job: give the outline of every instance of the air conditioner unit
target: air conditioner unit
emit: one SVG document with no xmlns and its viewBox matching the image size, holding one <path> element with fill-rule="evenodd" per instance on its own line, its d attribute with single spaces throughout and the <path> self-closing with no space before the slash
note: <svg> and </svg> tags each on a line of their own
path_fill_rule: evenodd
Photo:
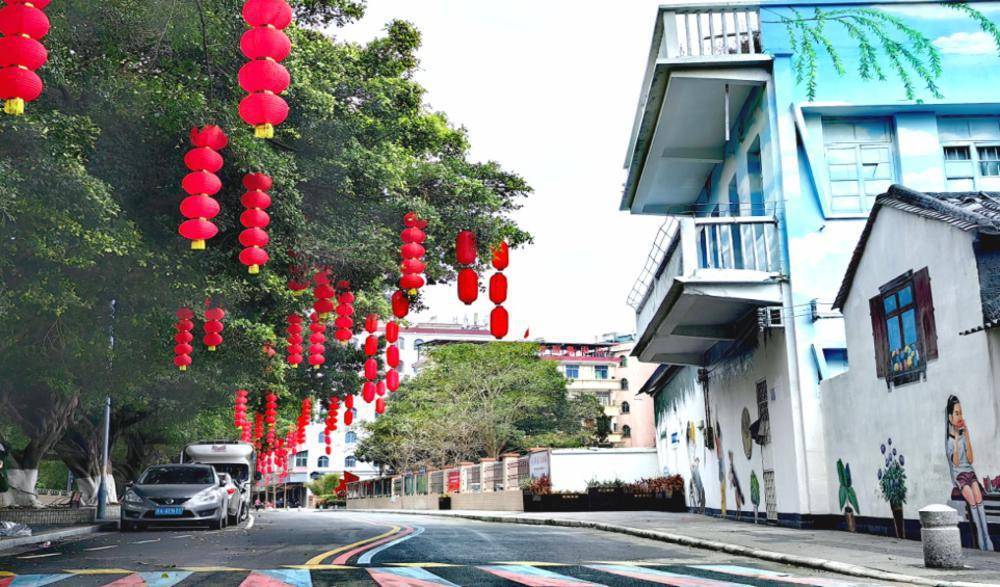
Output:
<svg viewBox="0 0 1000 587">
<path fill-rule="evenodd" d="M 776 328 L 783 328 L 784 326 L 782 307 L 778 306 L 768 307 L 758 309 L 758 322 L 761 329 Z"/>
</svg>

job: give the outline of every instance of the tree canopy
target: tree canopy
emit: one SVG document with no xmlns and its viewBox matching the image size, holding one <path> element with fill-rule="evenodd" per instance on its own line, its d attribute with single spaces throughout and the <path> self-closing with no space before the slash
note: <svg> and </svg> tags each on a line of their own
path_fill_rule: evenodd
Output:
<svg viewBox="0 0 1000 587">
<path fill-rule="evenodd" d="M 442 345 L 428 351 L 427 363 L 415 377 L 407 381 L 389 400 L 386 414 L 364 425 L 367 432 L 356 450 L 357 457 L 401 471 L 418 466 L 445 466 L 464 460 L 499 456 L 505 452 L 526 449 L 535 446 L 583 446 L 597 443 L 597 422 L 603 411 L 595 397 L 586 394 L 572 399 L 567 393 L 565 379 L 558 371 L 554 362 L 541 359 L 537 343 L 494 342 L 482 344 L 464 343 Z"/>
</svg>

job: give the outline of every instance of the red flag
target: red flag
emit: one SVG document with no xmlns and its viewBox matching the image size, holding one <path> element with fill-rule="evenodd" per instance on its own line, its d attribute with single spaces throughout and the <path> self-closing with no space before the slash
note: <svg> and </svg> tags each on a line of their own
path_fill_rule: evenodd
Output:
<svg viewBox="0 0 1000 587">
<path fill-rule="evenodd" d="M 524 335 L 524 339 L 528 339 L 530 335 L 530 328 L 528 329 L 526 329 Z"/>
</svg>

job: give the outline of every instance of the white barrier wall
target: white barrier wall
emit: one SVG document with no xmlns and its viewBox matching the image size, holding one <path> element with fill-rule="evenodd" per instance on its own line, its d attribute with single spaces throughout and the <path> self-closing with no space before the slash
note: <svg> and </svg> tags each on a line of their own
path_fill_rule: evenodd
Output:
<svg viewBox="0 0 1000 587">
<path fill-rule="evenodd" d="M 624 482 L 632 482 L 658 476 L 657 451 L 653 448 L 621 448 L 615 449 L 581 448 L 579 449 L 552 449 L 550 456 L 550 477 L 553 491 L 571 491 L 584 492 L 587 488 L 587 482 L 591 480 L 602 481 L 620 480 Z"/>
</svg>

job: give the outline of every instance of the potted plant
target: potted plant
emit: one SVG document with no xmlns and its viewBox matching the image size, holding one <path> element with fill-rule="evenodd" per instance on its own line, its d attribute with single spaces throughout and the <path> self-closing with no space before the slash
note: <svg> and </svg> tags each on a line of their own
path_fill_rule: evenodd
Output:
<svg viewBox="0 0 1000 587">
<path fill-rule="evenodd" d="M 758 478 L 756 475 L 755 471 L 751 471 L 750 482 L 750 497 L 753 508 L 754 524 L 758 523 L 758 515 L 760 500 L 760 487 Z"/>
<path fill-rule="evenodd" d="M 905 527 L 903 513 L 903 506 L 906 502 L 907 487 L 906 489 L 905 458 L 897 449 L 893 447 L 891 437 L 880 447 L 884 460 L 884 467 L 878 470 L 878 485 L 881 495 L 888 503 L 892 511 L 894 527 L 897 538 L 905 538 Z"/>
<path fill-rule="evenodd" d="M 845 465 L 841 459 L 837 460 L 837 469 L 840 487 L 839 490 L 839 500 L 840 508 L 844 513 L 847 530 L 850 532 L 856 532 L 855 514 L 860 512 L 856 494 L 852 486 L 852 479 L 849 464 Z"/>
<path fill-rule="evenodd" d="M 447 494 L 440 494 L 438 497 L 438 510 L 451 510 L 451 496 Z"/>
</svg>

